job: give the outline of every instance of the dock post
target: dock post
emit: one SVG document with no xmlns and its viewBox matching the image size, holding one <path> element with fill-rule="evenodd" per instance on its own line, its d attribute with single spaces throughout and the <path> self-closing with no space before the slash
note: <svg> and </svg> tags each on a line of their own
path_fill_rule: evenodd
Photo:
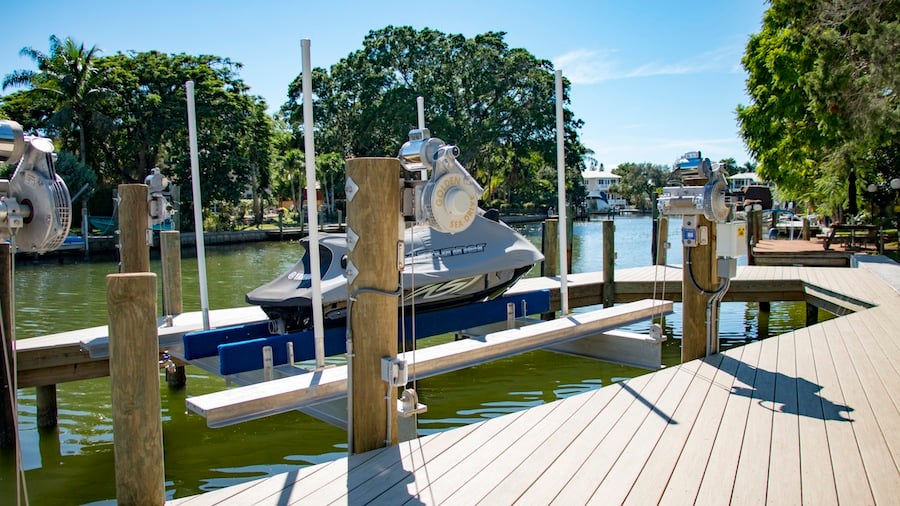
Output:
<svg viewBox="0 0 900 506">
<path fill-rule="evenodd" d="M 0 373 L 0 449 L 15 451 L 18 444 L 16 428 L 17 407 L 13 401 L 15 392 L 14 386 L 7 379 L 16 373 L 14 354 L 15 347 L 12 339 L 14 327 L 12 318 L 14 314 L 12 307 L 13 299 L 12 289 L 13 285 L 12 274 L 13 258 L 10 243 L 0 243 L 0 311 L 4 336 L 2 343 L 4 347 L 0 362 L 2 369 Z"/>
<path fill-rule="evenodd" d="M 716 243 L 716 224 L 700 214 L 697 218 L 698 234 L 701 239 L 704 235 L 702 230 L 705 226 L 708 239 L 704 245 L 700 240 L 697 246 L 686 248 L 683 271 L 682 290 L 683 314 L 682 363 L 707 356 L 707 327 L 706 308 L 710 295 L 694 289 L 694 282 L 706 292 L 712 292 L 717 288 Z M 712 344 L 711 353 L 718 353 L 716 340 Z M 717 321 L 708 323 L 717 326 Z M 690 278 L 692 272 L 693 282 Z"/>
<path fill-rule="evenodd" d="M 397 358 L 398 299 L 394 294 L 398 288 L 398 249 L 400 238 L 400 192 L 398 186 L 400 164 L 397 158 L 355 158 L 347 161 L 347 220 L 348 236 L 358 236 L 355 246 L 350 246 L 348 252 L 349 302 L 351 306 L 348 316 L 349 394 L 348 447 L 351 454 L 361 453 L 397 443 L 397 389 L 382 380 L 382 358 Z"/>
<path fill-rule="evenodd" d="M 175 316 L 181 314 L 183 310 L 180 235 L 180 231 L 161 231 L 160 236 L 160 245 L 162 265 L 163 303 L 166 316 Z"/>
<path fill-rule="evenodd" d="M 107 300 L 109 320 L 110 381 L 112 396 L 116 497 L 118 504 L 165 504 L 163 447 L 160 396 L 159 359 L 156 320 L 156 274 L 147 272 L 135 273 L 111 274 L 107 276 Z"/>
<path fill-rule="evenodd" d="M 181 267 L 181 243 L 179 231 L 160 231 L 161 272 L 162 276 L 164 314 L 169 325 L 171 326 L 171 318 L 183 312 L 182 278 Z M 175 389 L 184 387 L 186 383 L 186 371 L 184 365 L 177 365 L 173 368 L 166 367 L 165 377 L 168 386 Z"/>
<path fill-rule="evenodd" d="M 540 273 L 542 277 L 550 277 L 559 275 L 559 268 L 558 251 L 559 247 L 558 234 L 558 218 L 546 218 L 542 224 L 542 239 L 541 248 L 544 256 L 544 260 L 541 264 L 541 271 Z M 540 319 L 548 321 L 554 319 L 556 315 L 555 311 L 548 311 L 540 315 Z"/>
<path fill-rule="evenodd" d="M 543 222 L 542 237 L 542 248 L 544 256 L 544 260 L 541 267 L 541 275 L 545 277 L 555 276 L 559 274 L 559 263 L 558 218 L 548 218 Z"/>
<path fill-rule="evenodd" d="M 145 272 L 150 272 L 149 253 L 149 248 L 147 244 L 147 231 L 149 227 L 148 186 L 143 184 L 122 184 L 117 187 L 120 199 L 119 211 L 121 273 Z"/>
<path fill-rule="evenodd" d="M 57 426 L 58 420 L 58 411 L 57 390 L 55 384 L 36 386 L 37 427 L 41 429 L 51 428 Z"/>
<path fill-rule="evenodd" d="M 668 217 L 660 216 L 654 223 L 652 240 L 653 248 L 653 260 L 655 265 L 667 265 L 667 259 L 668 227 Z"/>
<path fill-rule="evenodd" d="M 818 307 L 811 303 L 806 301 L 806 326 L 810 326 L 814 325 L 818 323 Z"/>
<path fill-rule="evenodd" d="M 614 220 L 606 220 L 602 222 L 603 253 L 602 264 L 602 275 L 603 279 L 602 292 L 602 302 L 604 307 L 610 307 L 614 305 L 615 295 L 615 283 L 614 279 L 615 265 L 615 242 L 614 238 L 615 224 Z"/>
</svg>

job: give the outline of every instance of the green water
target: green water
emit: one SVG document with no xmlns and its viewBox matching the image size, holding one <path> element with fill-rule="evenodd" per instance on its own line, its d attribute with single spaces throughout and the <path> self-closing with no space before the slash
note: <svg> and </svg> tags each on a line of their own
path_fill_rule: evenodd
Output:
<svg viewBox="0 0 900 506">
<path fill-rule="evenodd" d="M 225 389 L 225 381 L 189 365 L 187 388 L 171 391 L 161 379 L 162 407 L 167 498 L 182 497 L 346 456 L 346 433 L 301 413 L 294 412 L 220 429 L 207 429 L 204 418 L 186 411 L 184 398 Z M 19 429 L 30 504 L 80 504 L 112 502 L 115 496 L 110 387 L 108 378 L 58 385 L 59 427 L 46 432 L 36 429 L 34 388 L 19 390 Z M 643 370 L 539 351 L 417 382 L 420 401 L 428 405 L 428 412 L 419 418 L 419 434 L 428 434 L 491 418 L 597 388 L 647 372 Z M 66 265 L 20 263 L 16 270 L 17 334 L 18 339 L 106 324 L 105 276 L 117 270 L 113 262 L 85 263 L 67 259 Z M 207 265 L 210 309 L 242 306 L 245 292 L 280 274 L 296 261 L 300 252 L 295 243 L 257 243 L 207 248 Z M 650 219 L 646 217 L 616 218 L 617 269 L 649 264 Z M 756 304 L 725 303 L 721 310 L 720 333 L 727 346 L 759 338 Z M 573 243 L 574 273 L 601 269 L 602 238 L 600 222 L 576 223 Z M 803 303 L 773 303 L 769 320 L 770 336 L 803 326 L 806 317 Z M 663 346 L 663 361 L 671 366 L 680 362 L 680 305 L 676 303 L 676 313 L 666 318 L 666 334 L 672 337 Z M 183 287 L 186 312 L 199 310 L 196 258 L 183 259 Z M 9 478 L 13 463 L 9 457 L 0 457 L 0 505 L 15 503 L 15 486 Z M 536 245 L 540 241 L 538 224 L 519 227 Z M 669 263 L 680 264 L 680 250 L 669 253 Z M 672 226 L 671 244 L 678 244 L 677 226 Z M 449 337 L 425 339 L 425 344 L 435 344 Z M 646 331 L 646 324 L 632 326 L 633 330 Z M 153 262 L 152 269 L 159 274 L 159 262 Z"/>
</svg>

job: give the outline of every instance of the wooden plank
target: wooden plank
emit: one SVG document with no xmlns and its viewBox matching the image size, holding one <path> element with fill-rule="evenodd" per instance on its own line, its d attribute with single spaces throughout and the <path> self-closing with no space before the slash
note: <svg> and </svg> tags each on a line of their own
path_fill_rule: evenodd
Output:
<svg viewBox="0 0 900 506">
<path fill-rule="evenodd" d="M 796 377 L 794 334 L 786 334 L 777 337 L 778 343 L 777 363 L 775 372 L 775 385 L 774 396 L 770 401 L 770 407 L 773 411 L 771 451 L 769 462 L 769 474 L 767 497 L 790 504 L 801 504 L 801 499 L 799 413 L 799 395 L 806 395 L 810 389 Z"/>
<path fill-rule="evenodd" d="M 472 473 L 476 473 L 488 463 L 491 458 L 507 448 L 525 434 L 530 428 L 562 406 L 562 400 L 526 410 L 519 419 L 518 423 L 506 424 L 502 417 L 489 421 L 495 424 L 504 423 L 503 429 L 490 439 L 478 444 L 466 445 L 467 441 L 434 458 L 428 459 L 426 464 L 413 472 L 408 471 L 402 481 L 393 480 L 392 486 L 386 487 L 382 481 L 375 481 L 371 489 L 350 491 L 347 502 L 353 504 L 362 504 L 373 501 L 385 504 L 398 504 L 413 499 L 432 504 L 441 502 L 460 485 L 459 480 L 465 481 Z M 569 409 L 573 406 L 567 406 L 563 409 Z"/>
<path fill-rule="evenodd" d="M 799 422 L 801 487 L 802 499 L 803 503 L 821 505 L 836 504 L 838 500 L 830 454 L 830 445 L 827 437 L 822 402 L 819 392 L 822 387 L 819 383 L 810 330 L 806 327 L 795 332 L 796 369 L 797 375 Z"/>
<path fill-rule="evenodd" d="M 674 415 L 683 400 L 688 387 L 693 384 L 695 375 L 687 374 L 687 371 L 678 371 L 663 394 L 653 406 L 653 413 L 648 415 L 639 429 L 634 435 L 614 466 L 598 486 L 589 502 L 595 504 L 621 504 L 626 498 L 663 433 L 667 427 L 681 423 Z M 704 389 L 705 385 L 699 389 Z"/>
<path fill-rule="evenodd" d="M 891 441 L 896 441 L 896 435 L 899 430 L 897 410 L 884 388 L 880 379 L 866 359 L 858 341 L 850 318 L 840 318 L 833 321 L 840 338 L 828 341 L 836 362 L 843 364 L 839 378 L 841 386 L 849 405 L 853 407 L 853 428 L 865 468 L 871 490 L 876 502 L 886 504 L 895 499 L 900 486 L 900 475 L 894 458 L 898 453 L 898 448 L 890 446 Z M 883 430 L 892 436 L 886 440 Z"/>
<path fill-rule="evenodd" d="M 376 476 L 380 479 L 385 473 L 401 471 L 405 468 L 405 460 L 419 454 L 437 455 L 478 431 L 485 430 L 482 423 L 461 427 L 459 431 L 447 431 L 426 439 L 402 442 L 395 446 L 348 457 L 348 465 L 342 466 L 327 474 L 320 472 L 311 479 L 299 480 L 287 487 L 269 490 L 266 496 L 252 499 L 261 503 L 276 504 L 286 504 L 308 502 L 324 504 L 332 500 L 346 495 L 348 490 Z M 244 503 L 251 503 L 249 498 L 239 498 Z M 491 437 L 482 434 L 480 438 Z M 517 417 L 510 417 L 513 422 Z"/>
<path fill-rule="evenodd" d="M 416 372 L 417 377 L 424 378 L 500 358 L 579 338 L 585 335 L 617 327 L 671 311 L 672 302 L 646 300 L 585 313 L 573 314 L 563 318 L 521 328 L 492 333 L 480 338 L 465 339 L 418 350 L 401 355 Z M 297 409 L 346 395 L 346 365 L 306 374 L 189 398 L 185 401 L 189 409 L 206 417 L 209 427 L 221 426 Z"/>
<path fill-rule="evenodd" d="M 562 490 L 556 496 L 550 504 L 568 504 L 583 503 L 590 499 L 597 487 L 616 463 L 629 442 L 648 416 L 659 416 L 654 407 L 677 371 L 676 369 L 667 369 L 652 375 L 650 382 L 645 389 L 620 417 L 609 432 L 593 449 Z"/>
<path fill-rule="evenodd" d="M 872 497 L 862 460 L 852 426 L 850 417 L 855 415 L 846 404 L 838 376 L 838 370 L 845 367 L 844 363 L 834 358 L 831 342 L 838 331 L 833 324 L 821 324 L 810 328 L 810 334 L 817 375 L 821 389 L 819 396 L 822 400 L 825 425 L 831 456 L 831 465 L 834 471 L 835 486 L 840 504 L 872 504 L 874 500 Z"/>
<path fill-rule="evenodd" d="M 692 378 L 690 387 L 672 417 L 678 423 L 668 425 L 647 460 L 640 474 L 628 491 L 624 504 L 637 505 L 658 504 L 677 461 L 683 450 L 703 404 L 713 383 L 714 370 L 721 361 L 723 355 L 716 355 L 705 361 L 692 361 L 679 367 L 684 371 L 690 371 Z M 698 373 L 697 368 L 704 363 L 703 373 Z"/>
<path fill-rule="evenodd" d="M 731 500 L 732 504 L 765 503 L 766 497 L 771 443 L 772 421 L 771 401 L 775 391 L 775 373 L 777 361 L 778 345 L 777 337 L 762 340 L 759 360 L 752 395 L 754 402 L 750 405 L 744 439 L 734 483 Z"/>
<path fill-rule="evenodd" d="M 579 436 L 592 424 L 615 396 L 624 395 L 622 389 L 610 388 L 603 388 L 595 391 L 592 396 L 579 399 L 584 405 L 566 424 L 565 430 L 559 430 L 551 433 L 541 446 L 527 456 L 521 459 L 517 467 L 510 472 L 480 501 L 486 504 L 498 504 L 504 502 L 510 502 L 521 495 L 528 487 L 551 467 Z"/>
<path fill-rule="evenodd" d="M 525 492 L 520 495 L 518 502 L 522 504 L 549 504 L 566 485 L 569 480 L 582 466 L 594 450 L 607 436 L 616 424 L 621 416 L 633 403 L 637 402 L 635 393 L 642 396 L 653 374 L 642 376 L 628 380 L 622 384 L 615 384 L 604 388 L 616 392 L 614 396 L 586 429 L 576 436 L 557 459 L 532 483 L 525 485 L 530 485 Z"/>
<path fill-rule="evenodd" d="M 480 459 L 475 454 L 470 462 L 484 462 L 484 467 L 479 471 L 467 462 L 465 474 L 456 473 L 442 477 L 438 483 L 432 481 L 430 490 L 426 494 L 434 493 L 453 504 L 473 504 L 479 501 L 499 483 L 506 479 L 518 464 L 547 443 L 551 435 L 559 433 L 569 440 L 574 436 L 571 432 L 571 422 L 588 419 L 590 415 L 583 414 L 579 417 L 579 412 L 592 412 L 582 407 L 595 395 L 590 393 L 576 398 L 571 397 L 562 401 L 558 401 L 561 405 L 553 413 L 536 424 L 518 439 L 510 442 L 506 449 L 499 453 L 493 452 Z M 510 502 L 511 498 L 500 498 L 500 502 Z"/>
<path fill-rule="evenodd" d="M 728 503 L 736 472 L 743 443 L 748 411 L 752 400 L 751 395 L 755 381 L 761 344 L 759 341 L 725 352 L 726 357 L 740 362 L 738 366 L 726 405 L 696 498 L 696 504 L 717 504 Z"/>
<path fill-rule="evenodd" d="M 708 460 L 719 429 L 726 405 L 736 377 L 742 363 L 735 355 L 723 353 L 717 368 L 707 374 L 713 385 L 701 407 L 684 448 L 678 458 L 661 499 L 660 504 L 686 503 L 694 501 L 700 487 Z"/>
</svg>

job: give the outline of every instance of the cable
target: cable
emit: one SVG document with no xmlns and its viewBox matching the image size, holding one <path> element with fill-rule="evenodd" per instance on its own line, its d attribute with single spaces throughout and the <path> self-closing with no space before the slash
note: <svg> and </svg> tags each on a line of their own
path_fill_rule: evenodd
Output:
<svg viewBox="0 0 900 506">
<path fill-rule="evenodd" d="M 727 284 L 723 281 L 717 289 L 713 291 L 706 290 L 699 286 L 695 279 L 692 269 L 691 252 L 694 248 L 684 246 L 684 254 L 685 262 L 688 268 L 689 279 L 696 290 L 702 294 L 707 295 L 714 295 L 723 292 L 726 288 Z"/>
</svg>

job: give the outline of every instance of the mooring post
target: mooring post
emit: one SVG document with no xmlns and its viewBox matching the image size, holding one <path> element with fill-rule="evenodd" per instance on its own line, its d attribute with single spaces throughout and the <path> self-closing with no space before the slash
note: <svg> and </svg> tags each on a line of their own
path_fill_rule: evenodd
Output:
<svg viewBox="0 0 900 506">
<path fill-rule="evenodd" d="M 119 207 L 119 216 L 121 273 L 150 272 L 149 253 L 149 248 L 147 244 L 147 232 L 149 228 L 148 187 L 143 184 L 122 184 L 117 187 L 120 200 Z"/>
<path fill-rule="evenodd" d="M 400 192 L 398 186 L 400 164 L 397 158 L 356 158 L 347 161 L 347 220 L 348 236 L 358 236 L 355 246 L 349 246 L 347 272 L 349 277 L 348 352 L 350 356 L 350 375 L 349 422 L 350 452 L 356 454 L 397 443 L 397 390 L 382 379 L 382 358 L 397 358 L 398 299 L 395 293 L 398 288 L 398 248 L 400 244 Z"/>
<path fill-rule="evenodd" d="M 0 243 L 0 315 L 2 315 L 2 328 L 5 339 L 3 339 L 2 368 L 0 372 L 0 449 L 15 451 L 18 442 L 15 427 L 17 412 L 17 407 L 13 401 L 15 392 L 14 386 L 6 379 L 12 377 L 16 373 L 14 355 L 15 346 L 11 338 L 13 334 L 13 315 L 12 270 L 13 260 L 11 247 L 9 243 Z"/>
<path fill-rule="evenodd" d="M 718 286 L 716 267 L 716 224 L 701 216 L 697 216 L 698 246 L 686 248 L 683 271 L 682 290 L 683 314 L 682 363 L 706 356 L 707 324 L 715 326 L 713 335 L 717 335 L 717 321 L 707 322 L 707 304 L 712 294 L 701 292 L 694 287 L 694 282 L 705 292 L 713 292 Z M 710 351 L 717 354 L 717 346 L 715 340 Z M 703 245 L 704 234 L 708 238 Z M 706 233 L 702 230 L 706 226 Z"/>
<path fill-rule="evenodd" d="M 610 307 L 614 305 L 615 293 L 615 283 L 614 279 L 615 265 L 615 240 L 614 238 L 615 224 L 614 220 L 606 220 L 602 222 L 603 253 L 602 264 L 602 275 L 603 279 L 602 292 L 602 302 L 604 307 Z"/>
<path fill-rule="evenodd" d="M 806 326 L 814 325 L 818 323 L 818 307 L 813 304 L 809 302 L 806 302 Z"/>
<path fill-rule="evenodd" d="M 37 386 L 36 390 L 37 426 L 41 429 L 45 429 L 55 427 L 58 422 L 58 409 L 57 390 L 55 384 Z"/>
<path fill-rule="evenodd" d="M 660 216 L 655 223 L 654 236 L 652 240 L 655 245 L 654 265 L 667 265 L 667 259 L 668 227 L 668 217 Z"/>
<path fill-rule="evenodd" d="M 541 267 L 541 275 L 547 277 L 559 275 L 559 231 L 557 218 L 548 218 L 543 222 L 542 237 L 542 248 L 544 256 L 544 260 Z"/>
<path fill-rule="evenodd" d="M 160 231 L 161 272 L 162 276 L 164 315 L 171 326 L 171 318 L 183 312 L 182 276 L 181 267 L 181 248 L 180 231 Z M 166 382 L 170 388 L 183 388 L 186 384 L 186 371 L 184 365 L 177 365 L 173 367 L 167 367 L 165 374 Z"/>
<path fill-rule="evenodd" d="M 161 505 L 165 502 L 163 449 L 156 316 L 157 285 L 155 273 L 142 272 L 136 273 L 111 274 L 107 276 L 107 297 L 109 328 L 110 382 L 112 395 L 116 496 L 118 504 L 148 504 Z"/>
</svg>

